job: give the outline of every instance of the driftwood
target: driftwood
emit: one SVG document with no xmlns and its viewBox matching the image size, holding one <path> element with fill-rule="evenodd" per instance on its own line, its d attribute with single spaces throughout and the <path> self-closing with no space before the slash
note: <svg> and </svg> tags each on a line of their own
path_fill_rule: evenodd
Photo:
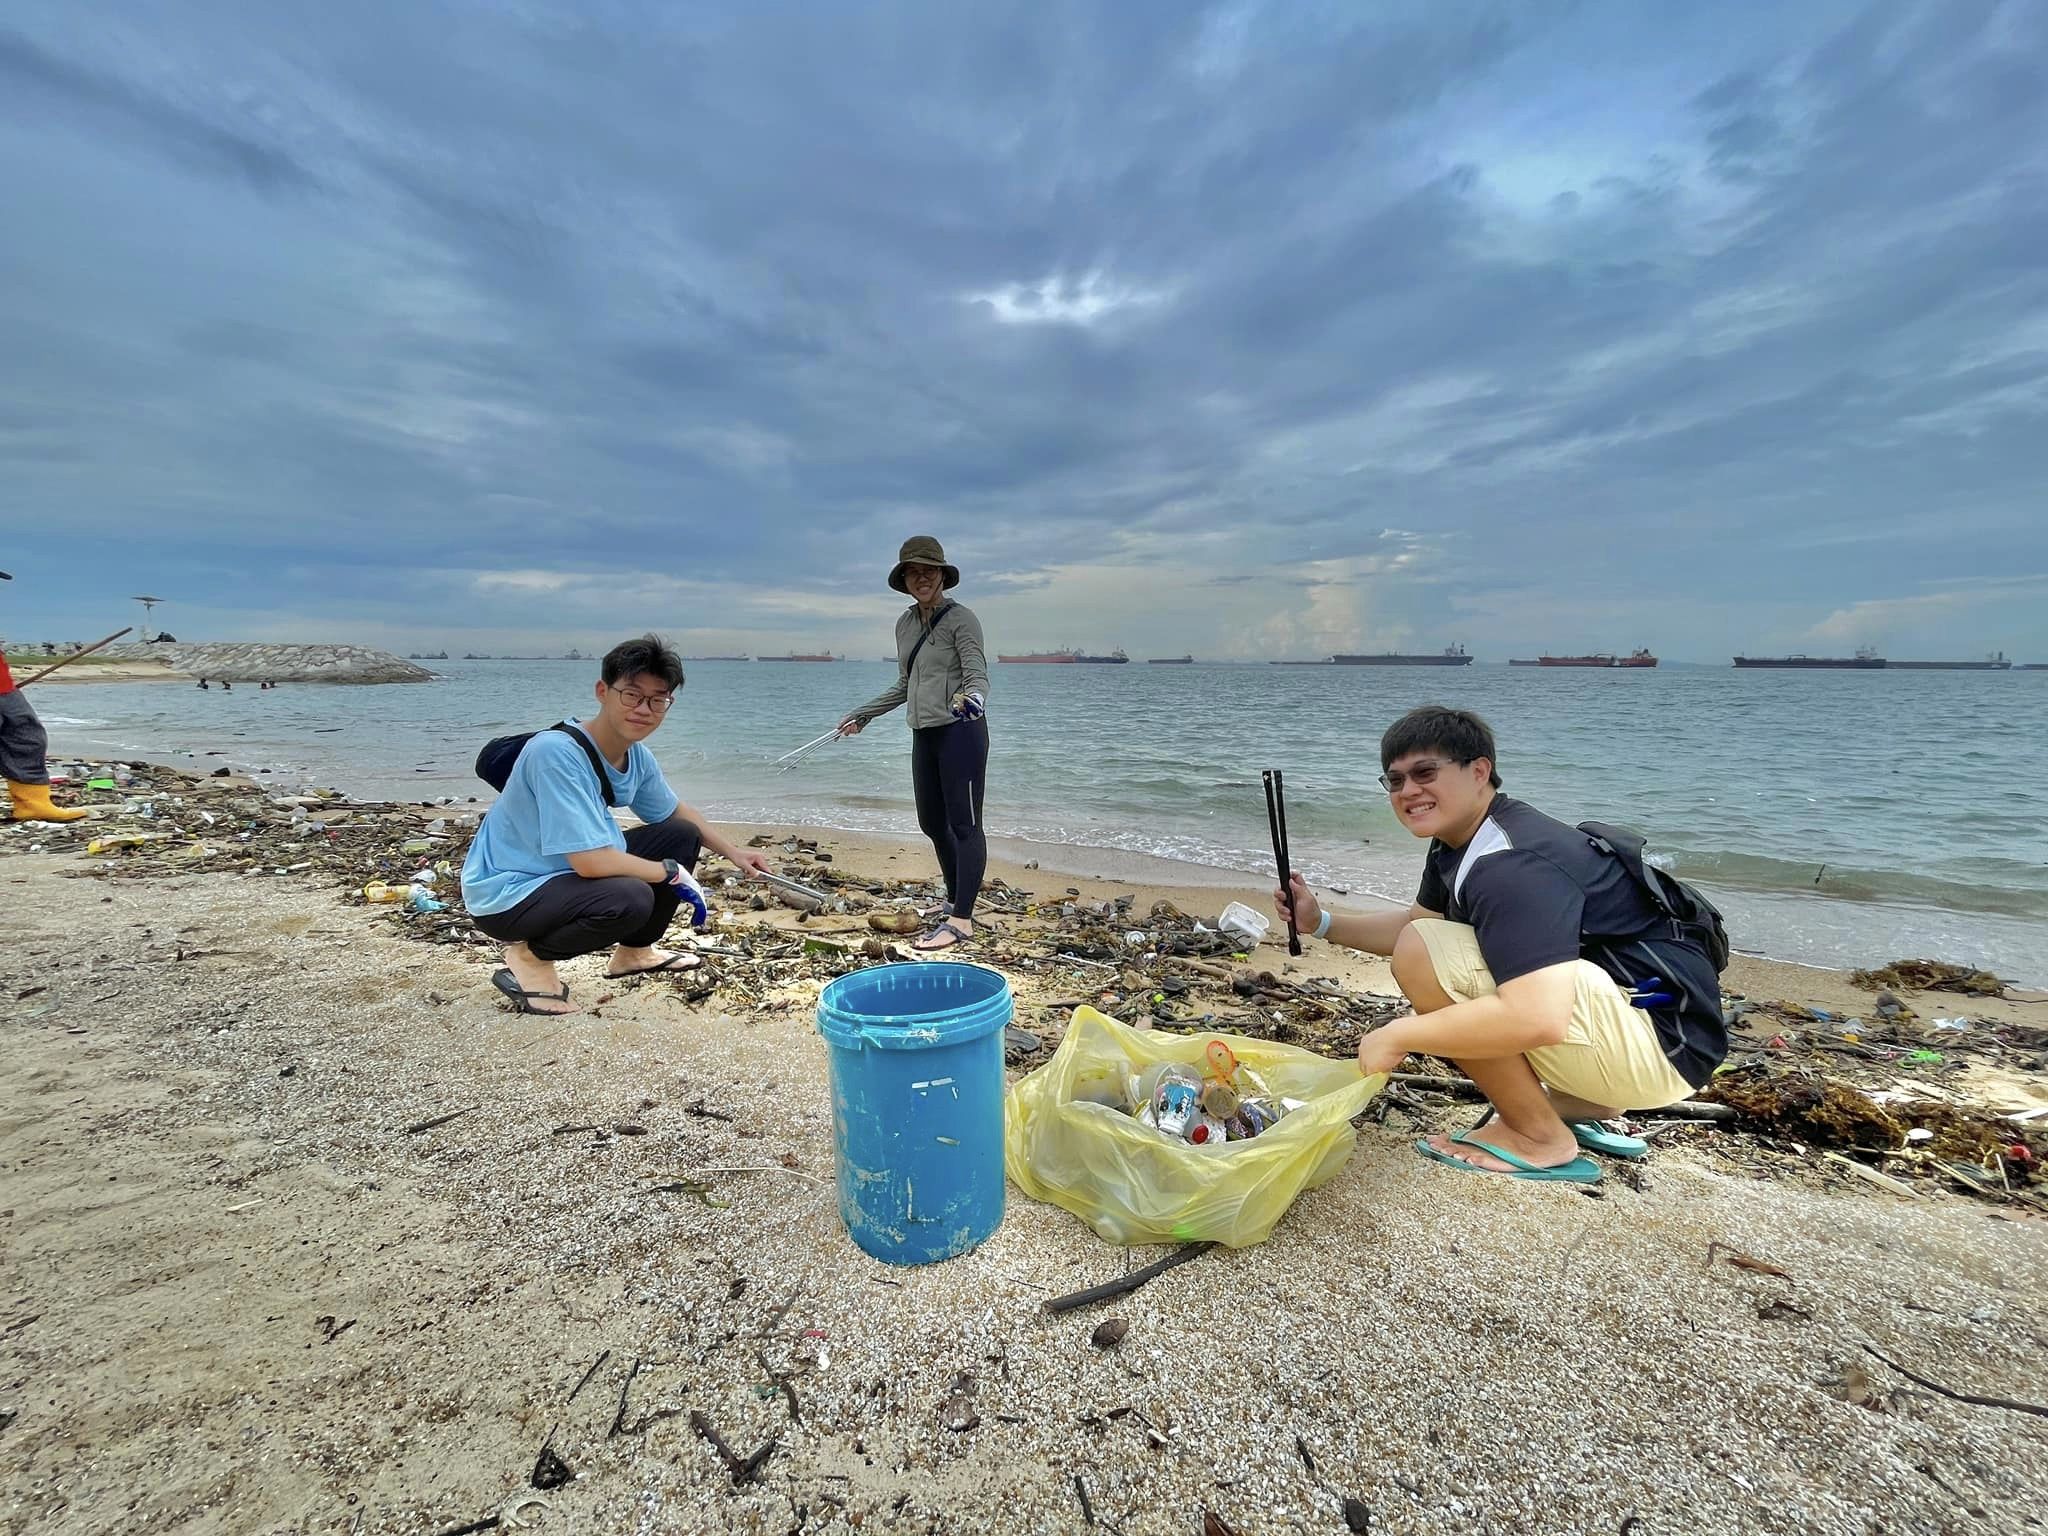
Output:
<svg viewBox="0 0 2048 1536">
<path fill-rule="evenodd" d="M 408 1135 L 418 1135 L 462 1117 L 480 1108 L 480 1104 L 473 1105 L 416 1123 L 405 1128 L 403 1134 Z"/>
<path fill-rule="evenodd" d="M 1739 1119 L 1739 1112 L 1731 1106 L 1695 1100 L 1687 1100 L 1652 1110 L 1635 1111 L 1630 1118 L 1656 1118 L 1712 1122 L 1731 1122 Z M 1395 1072 L 1388 1075 L 1391 1082 L 1409 1088 L 1440 1092 L 1459 1099 L 1482 1100 L 1485 1094 L 1470 1079 L 1422 1073 Z"/>
<path fill-rule="evenodd" d="M 1151 1279 L 1173 1268 L 1199 1257 L 1218 1245 L 1213 1241 L 1202 1241 L 1187 1245 L 1148 1266 L 1112 1281 L 1045 1301 L 1042 1305 L 1045 1312 L 1054 1315 L 1126 1294 L 1144 1285 Z"/>
<path fill-rule="evenodd" d="M 1884 1364 L 1919 1385 L 1947 1398 L 1968 1404 L 2024 1412 L 2048 1418 L 2048 1406 L 1994 1396 L 1955 1391 L 1916 1373 L 1893 1360 L 1866 1342 L 1864 1349 Z"/>
<path fill-rule="evenodd" d="M 736 1454 L 702 1412 L 694 1410 L 689 1415 L 692 1428 L 711 1445 L 726 1466 L 735 1487 L 753 1481 L 778 1444 L 772 1437 L 743 1459 Z"/>
</svg>

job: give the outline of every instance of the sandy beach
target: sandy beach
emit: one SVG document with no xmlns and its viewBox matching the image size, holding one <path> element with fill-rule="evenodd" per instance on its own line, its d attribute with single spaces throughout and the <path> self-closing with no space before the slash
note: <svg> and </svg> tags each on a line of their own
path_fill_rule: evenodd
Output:
<svg viewBox="0 0 2048 1536">
<path fill-rule="evenodd" d="M 1412 1154 L 1415 1134 L 1470 1121 L 1471 1105 L 1415 1100 L 1363 1125 L 1353 1159 L 1253 1250 L 1211 1252 L 1111 1304 L 1048 1318 L 1040 1303 L 1161 1256 L 1106 1246 L 1069 1213 L 1011 1194 L 1005 1224 L 981 1250 L 929 1269 L 890 1268 L 852 1246 L 836 1217 L 826 1050 L 810 1022 L 818 984 L 798 977 L 744 1011 L 685 1003 L 674 981 L 602 981 L 594 958 L 564 968 L 589 1014 L 552 1020 L 506 1014 L 487 987 L 488 952 L 399 938 L 385 910 L 342 903 L 331 879 L 207 873 L 91 880 L 87 860 L 4 829 L 0 999 L 14 1056 L 0 1092 L 5 1248 L 0 1263 L 0 1440 L 11 1454 L 0 1531 L 452 1532 L 456 1531 L 1105 1532 L 1345 1531 L 1345 1500 L 1374 1532 L 2020 1532 L 2048 1523 L 2048 1416 L 1942 1396 L 1886 1363 L 1966 1395 L 2040 1403 L 2048 1371 L 2047 1226 L 2023 1206 L 1995 1207 L 1929 1183 L 1893 1194 L 1829 1167 L 1789 1177 L 1710 1152 L 1711 1126 L 1675 1127 L 1636 1179 L 1608 1178 L 1601 1197 L 1458 1174 Z M 1113 856 L 1007 847 L 990 873 L 1024 892 L 1215 910 L 1232 892 Z M 1870 1003 L 1842 975 L 1738 958 L 1730 990 L 1848 1012 Z M 875 878 L 928 875 L 924 848 L 828 834 L 817 851 Z M 1254 964 L 1388 991 L 1382 964 L 1312 944 L 1298 962 L 1269 944 Z M 1017 974 L 1020 1024 L 1043 1027 L 1070 980 Z M 1924 995 L 1918 1011 L 2022 1018 L 2035 1004 Z M 698 1414 L 742 1457 L 773 1441 L 756 1479 L 739 1485 L 691 1417 Z M 1986 1088 L 2016 1109 L 2046 1101 L 2038 1073 Z M 544 1445 L 575 1478 L 541 1492 L 531 1484 Z M 1112 1315 L 1130 1323 L 1119 1347 L 1093 1348 L 1090 1330 Z M 795 925 L 796 914 L 725 907 L 726 920 Z"/>
<path fill-rule="evenodd" d="M 197 684 L 195 677 L 163 663 L 89 658 L 64 667 L 35 683 L 38 688 L 60 685 L 153 682 L 183 682 L 189 685 Z M 63 658 L 15 658 L 13 664 L 21 678 L 27 677 Z"/>
</svg>

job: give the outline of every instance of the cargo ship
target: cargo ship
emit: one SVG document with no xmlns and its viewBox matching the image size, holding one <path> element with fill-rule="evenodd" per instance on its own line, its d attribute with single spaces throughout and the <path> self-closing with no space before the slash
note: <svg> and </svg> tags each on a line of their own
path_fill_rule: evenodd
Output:
<svg viewBox="0 0 2048 1536">
<path fill-rule="evenodd" d="M 1639 648 L 1625 658 L 1609 653 L 1602 653 L 1574 656 L 1542 656 L 1536 659 L 1534 664 L 1545 667 L 1616 668 L 1655 668 L 1659 659 L 1646 649 Z M 1528 661 L 1510 664 L 1528 665 Z"/>
<path fill-rule="evenodd" d="M 753 658 L 757 661 L 764 662 L 836 662 L 843 658 L 830 654 L 808 654 L 790 653 L 778 656 L 762 655 Z"/>
<path fill-rule="evenodd" d="M 1973 671 L 2010 670 L 2014 665 L 2001 651 L 1983 659 L 1972 661 L 1892 661 L 1887 664 L 1890 669 L 1927 670 L 1964 670 Z"/>
<path fill-rule="evenodd" d="M 1445 648 L 1441 653 L 1421 654 L 1392 653 L 1360 654 L 1338 653 L 1331 658 L 1332 664 L 1347 666 L 1458 666 L 1469 665 L 1473 659 L 1461 644 Z"/>
<path fill-rule="evenodd" d="M 1177 658 L 1148 658 L 1148 665 L 1193 665 L 1193 658 L 1191 653 Z"/>
<path fill-rule="evenodd" d="M 1127 664 L 1130 658 L 1121 648 L 1105 655 L 1092 655 L 1069 649 L 1041 653 L 999 654 L 997 660 L 1004 663 L 1056 664 Z"/>
<path fill-rule="evenodd" d="M 1887 659 L 1877 656 L 1870 647 L 1858 648 L 1853 657 L 1812 657 L 1801 654 L 1779 657 L 1758 657 L 1734 656 L 1733 665 L 1738 668 L 1877 670 L 1888 668 Z"/>
</svg>

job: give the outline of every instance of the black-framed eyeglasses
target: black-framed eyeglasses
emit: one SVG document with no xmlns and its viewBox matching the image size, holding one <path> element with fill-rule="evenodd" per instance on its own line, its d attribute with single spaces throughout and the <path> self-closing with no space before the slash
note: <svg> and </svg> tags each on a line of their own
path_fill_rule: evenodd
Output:
<svg viewBox="0 0 2048 1536">
<path fill-rule="evenodd" d="M 615 687 L 610 690 L 630 710 L 644 707 L 658 714 L 666 713 L 676 701 L 673 693 L 649 695 L 627 687 Z"/>
<path fill-rule="evenodd" d="M 1389 794 L 1400 792 L 1410 780 L 1419 787 L 1427 787 L 1447 765 L 1443 760 L 1427 759 L 1412 765 L 1407 771 L 1395 770 L 1378 775 L 1378 781 Z"/>
</svg>

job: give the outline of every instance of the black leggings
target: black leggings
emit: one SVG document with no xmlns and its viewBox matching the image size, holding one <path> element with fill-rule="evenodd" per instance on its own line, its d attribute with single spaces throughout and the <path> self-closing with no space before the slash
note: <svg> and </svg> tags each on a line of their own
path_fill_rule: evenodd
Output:
<svg viewBox="0 0 2048 1536">
<path fill-rule="evenodd" d="M 950 915 L 971 919 L 986 869 L 987 849 L 981 822 L 984 784 L 989 745 L 986 719 L 914 730 L 912 759 L 915 802 L 920 828 L 933 844 L 943 874 Z"/>
<path fill-rule="evenodd" d="M 592 879 L 569 873 L 555 876 L 513 908 L 473 918 L 478 929 L 503 942 L 525 942 L 538 959 L 555 962 L 617 945 L 638 949 L 654 945 L 668 929 L 680 902 L 680 893 L 670 883 L 652 884 L 626 875 Z M 655 861 L 672 858 L 693 872 L 701 850 L 701 830 L 686 820 L 674 819 L 635 828 L 626 834 L 626 852 Z"/>
</svg>

